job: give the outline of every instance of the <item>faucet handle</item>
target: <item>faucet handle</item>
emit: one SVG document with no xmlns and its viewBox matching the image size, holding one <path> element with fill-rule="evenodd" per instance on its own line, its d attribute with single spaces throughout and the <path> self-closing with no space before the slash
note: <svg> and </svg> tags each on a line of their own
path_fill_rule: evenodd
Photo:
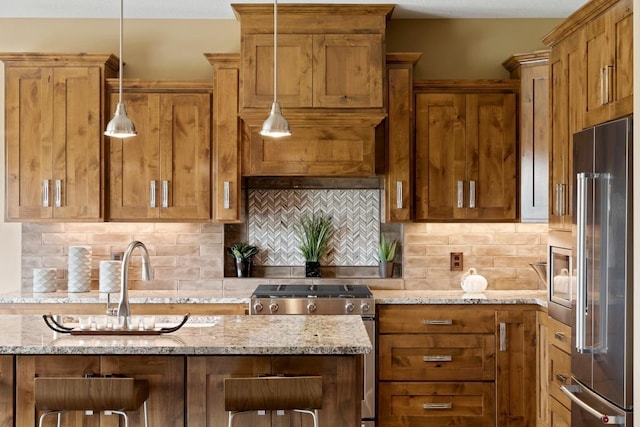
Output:
<svg viewBox="0 0 640 427">
<path fill-rule="evenodd" d="M 117 302 L 111 303 L 110 298 L 111 293 L 107 293 L 106 314 L 109 316 L 116 316 L 117 314 L 118 308 L 118 304 Z"/>
</svg>

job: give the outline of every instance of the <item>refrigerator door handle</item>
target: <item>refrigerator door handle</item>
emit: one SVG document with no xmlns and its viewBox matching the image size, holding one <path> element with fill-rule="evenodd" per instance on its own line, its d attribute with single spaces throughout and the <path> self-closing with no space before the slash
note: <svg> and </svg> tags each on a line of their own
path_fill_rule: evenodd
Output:
<svg viewBox="0 0 640 427">
<path fill-rule="evenodd" d="M 625 425 L 625 418 L 620 416 L 604 414 L 593 408 L 583 401 L 576 395 L 582 392 L 582 387 L 578 385 L 564 385 L 559 388 L 570 400 L 587 412 L 600 420 L 602 424 L 613 425 Z"/>
<path fill-rule="evenodd" d="M 577 290 L 576 301 L 576 348 L 579 353 L 582 353 L 585 346 L 586 335 L 585 324 L 587 312 L 586 293 L 586 269 L 587 265 L 586 258 L 586 223 L 587 217 L 586 213 L 587 181 L 587 173 L 577 173 L 576 206 L 577 232 L 577 247 L 576 256 L 577 260 L 576 271 Z"/>
</svg>

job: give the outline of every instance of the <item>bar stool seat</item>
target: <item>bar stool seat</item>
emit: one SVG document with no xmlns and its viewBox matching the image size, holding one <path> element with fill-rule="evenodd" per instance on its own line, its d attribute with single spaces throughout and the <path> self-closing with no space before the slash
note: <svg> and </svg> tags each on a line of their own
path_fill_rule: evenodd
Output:
<svg viewBox="0 0 640 427">
<path fill-rule="evenodd" d="M 143 406 L 145 427 L 148 427 L 148 421 L 147 400 L 149 396 L 149 386 L 147 381 L 131 378 L 109 377 L 86 378 L 82 377 L 35 377 L 34 382 L 35 406 L 43 412 L 39 420 L 39 426 L 42 427 L 46 416 L 57 414 L 57 426 L 61 427 L 61 413 L 69 411 L 85 411 L 89 416 L 95 411 L 104 411 L 109 414 L 114 413 L 124 417 L 125 427 L 130 426 L 126 411 L 134 411 Z"/>
<path fill-rule="evenodd" d="M 313 419 L 314 427 L 318 427 L 318 409 L 322 408 L 323 393 L 321 376 L 269 376 L 267 377 L 229 378 L 224 379 L 225 410 L 229 412 L 228 419 L 228 426 L 232 427 L 233 419 L 238 414 L 256 411 L 277 410 L 287 410 L 309 414 Z"/>
</svg>

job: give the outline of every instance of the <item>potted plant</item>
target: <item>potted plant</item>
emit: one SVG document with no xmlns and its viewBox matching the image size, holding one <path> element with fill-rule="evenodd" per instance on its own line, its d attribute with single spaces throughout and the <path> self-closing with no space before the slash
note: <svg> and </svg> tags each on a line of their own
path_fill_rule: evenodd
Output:
<svg viewBox="0 0 640 427">
<path fill-rule="evenodd" d="M 379 267 L 379 271 L 380 277 L 387 278 L 392 277 L 393 271 L 394 261 L 396 254 L 397 243 L 396 239 L 387 241 L 384 235 L 381 235 L 379 247 L 378 251 Z"/>
<path fill-rule="evenodd" d="M 300 240 L 300 250 L 305 261 L 305 277 L 321 277 L 320 260 L 329 250 L 328 243 L 334 232 L 331 218 L 313 214 L 315 215 L 301 217 L 298 222 L 294 225 L 294 229 Z"/>
<path fill-rule="evenodd" d="M 258 246 L 251 245 L 247 242 L 240 242 L 228 247 L 227 250 L 231 255 L 233 257 L 236 270 L 237 277 L 250 277 L 252 272 L 253 258 L 259 251 Z"/>
</svg>

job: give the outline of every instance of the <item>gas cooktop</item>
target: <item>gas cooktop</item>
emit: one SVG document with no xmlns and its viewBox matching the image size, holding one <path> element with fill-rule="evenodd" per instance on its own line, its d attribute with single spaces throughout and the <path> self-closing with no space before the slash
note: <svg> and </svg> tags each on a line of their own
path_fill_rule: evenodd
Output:
<svg viewBox="0 0 640 427">
<path fill-rule="evenodd" d="M 351 314 L 372 317 L 375 312 L 373 295 L 367 285 L 320 285 L 298 284 L 263 284 L 257 286 L 251 296 L 251 303 L 250 310 L 251 314 Z"/>
</svg>

